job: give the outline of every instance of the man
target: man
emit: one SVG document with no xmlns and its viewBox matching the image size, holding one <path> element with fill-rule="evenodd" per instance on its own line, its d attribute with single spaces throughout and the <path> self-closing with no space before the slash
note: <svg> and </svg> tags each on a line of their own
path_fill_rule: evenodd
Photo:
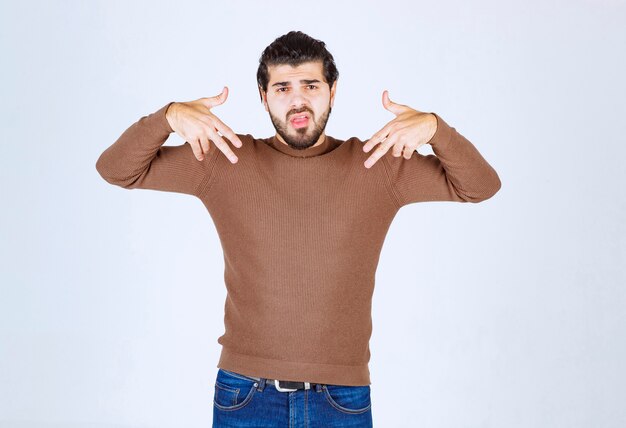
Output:
<svg viewBox="0 0 626 428">
<path fill-rule="evenodd" d="M 277 132 L 267 139 L 234 132 L 210 110 L 226 101 L 228 94 L 226 86 L 220 95 L 188 102 L 171 102 L 133 124 L 99 158 L 95 167 L 107 182 L 129 189 L 137 188 L 186 193 L 200 198 L 214 221 L 224 251 L 226 288 L 225 333 L 217 340 L 222 346 L 215 385 L 214 426 L 239 426 L 261 419 L 266 426 L 372 426 L 369 371 L 372 299 L 375 273 L 384 238 L 397 211 L 406 204 L 427 201 L 481 202 L 493 196 L 501 187 L 498 175 L 470 142 L 435 113 L 425 113 L 391 101 L 387 92 L 383 92 L 382 105 L 397 116 L 365 142 L 355 137 L 342 141 L 324 133 L 334 101 L 338 76 L 334 60 L 323 43 L 295 30 L 276 39 L 262 54 L 257 74 L 260 98 Z M 173 131 L 186 141 L 180 146 L 162 146 Z M 421 155 L 415 149 L 430 143 L 435 154 Z"/>
</svg>

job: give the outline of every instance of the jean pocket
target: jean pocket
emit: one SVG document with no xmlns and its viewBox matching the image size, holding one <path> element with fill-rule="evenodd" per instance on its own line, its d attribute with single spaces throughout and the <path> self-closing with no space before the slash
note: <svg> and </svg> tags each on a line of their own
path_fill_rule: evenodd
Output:
<svg viewBox="0 0 626 428">
<path fill-rule="evenodd" d="M 229 411 L 241 409 L 249 403 L 255 394 L 257 383 L 255 380 L 239 374 L 222 369 L 218 369 L 217 377 L 215 382 L 214 399 L 213 398 L 214 406 L 222 410 L 229 410 Z"/>
<path fill-rule="evenodd" d="M 370 409 L 371 405 L 371 389 L 369 385 L 363 386 L 324 385 L 322 386 L 324 393 L 326 399 L 332 407 L 344 413 L 353 414 L 363 413 Z"/>
</svg>

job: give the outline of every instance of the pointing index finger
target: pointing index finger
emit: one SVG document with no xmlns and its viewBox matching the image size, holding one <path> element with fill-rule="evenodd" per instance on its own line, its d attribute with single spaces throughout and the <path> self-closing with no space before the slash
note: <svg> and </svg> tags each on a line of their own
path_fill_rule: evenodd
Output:
<svg viewBox="0 0 626 428">
<path fill-rule="evenodd" d="M 216 121 L 215 125 L 218 130 L 221 134 L 229 139 L 236 147 L 240 148 L 243 144 L 242 142 L 233 130 L 218 118 L 214 116 L 214 120 Z"/>
<path fill-rule="evenodd" d="M 381 142 L 377 148 L 367 160 L 365 161 L 364 165 L 366 168 L 370 168 L 373 165 L 389 150 L 390 146 L 389 144 L 384 144 L 384 142 Z M 385 140 L 386 142 L 386 137 Z"/>
<path fill-rule="evenodd" d="M 391 130 L 391 122 L 387 123 L 382 129 L 375 133 L 367 142 L 363 147 L 364 152 L 368 152 L 377 144 L 385 140 L 389 134 Z"/>
<path fill-rule="evenodd" d="M 222 151 L 231 162 L 232 163 L 236 163 L 238 159 L 227 143 L 223 140 L 218 131 L 213 130 L 209 130 L 209 134 L 213 143 L 217 146 L 220 151 Z"/>
</svg>

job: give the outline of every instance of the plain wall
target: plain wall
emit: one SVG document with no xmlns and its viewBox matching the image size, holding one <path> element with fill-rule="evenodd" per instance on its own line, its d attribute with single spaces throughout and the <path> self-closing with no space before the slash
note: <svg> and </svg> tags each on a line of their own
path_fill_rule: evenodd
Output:
<svg viewBox="0 0 626 428">
<path fill-rule="evenodd" d="M 0 428 L 210 427 L 225 294 L 222 250 L 213 224 L 201 201 L 189 195 L 117 188 L 106 183 L 94 169 L 98 156 L 134 122 L 171 101 L 187 101 L 218 94 L 226 84 L 231 96 L 213 112 L 236 131 L 266 138 L 275 132 L 258 96 L 255 78 L 260 52 L 278 36 L 297 29 L 326 42 L 340 70 L 337 95 L 326 133 L 337 138 L 368 138 L 395 117 L 381 105 L 382 90 L 388 89 L 392 100 L 419 110 L 436 112 L 473 143 L 500 175 L 503 187 L 493 198 L 478 204 L 443 202 L 412 204 L 399 210 L 386 238 L 376 276 L 370 361 L 374 423 L 378 427 L 613 428 L 626 426 L 626 306 L 624 169 L 626 5 L 623 1 L 371 1 L 298 3 L 238 1 L 237 2 L 59 1 L 2 2 L 0 8 L 0 119 L 2 127 L 0 249 Z M 183 144 L 174 134 L 166 144 Z"/>
</svg>

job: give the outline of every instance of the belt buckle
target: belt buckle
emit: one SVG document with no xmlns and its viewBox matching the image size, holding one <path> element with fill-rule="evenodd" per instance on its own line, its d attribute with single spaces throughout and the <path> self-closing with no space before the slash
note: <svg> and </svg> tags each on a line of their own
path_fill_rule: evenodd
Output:
<svg viewBox="0 0 626 428">
<path fill-rule="evenodd" d="M 274 379 L 274 383 L 277 390 L 281 392 L 293 392 L 299 390 L 296 388 L 297 389 L 287 388 L 283 388 L 279 385 L 280 381 L 278 379 Z M 304 388 L 306 389 L 310 389 L 310 383 L 308 382 L 303 382 L 304 384 Z"/>
</svg>

